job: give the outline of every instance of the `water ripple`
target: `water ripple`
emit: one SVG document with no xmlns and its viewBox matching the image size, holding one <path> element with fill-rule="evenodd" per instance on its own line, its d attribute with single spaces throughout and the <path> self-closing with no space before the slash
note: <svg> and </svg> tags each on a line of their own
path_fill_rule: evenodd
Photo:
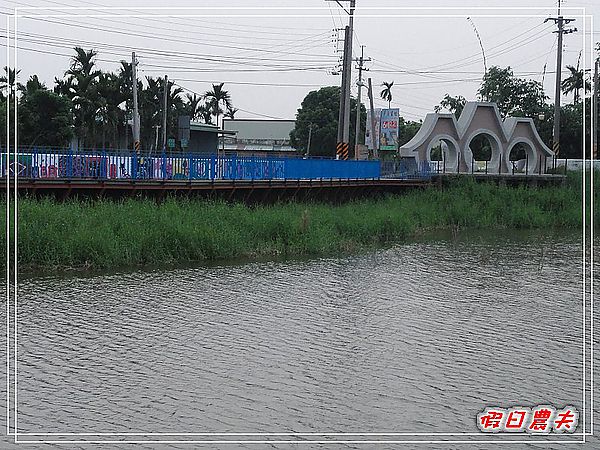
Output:
<svg viewBox="0 0 600 450">
<path fill-rule="evenodd" d="M 562 383 L 561 379 L 580 379 L 581 273 L 579 262 L 580 243 L 576 235 L 541 243 L 540 239 L 496 236 L 492 238 L 416 243 L 348 258 L 247 264 L 73 278 L 34 278 L 23 280 L 20 287 L 19 360 L 19 425 L 22 432 L 130 431 L 217 432 L 246 431 L 313 431 L 382 430 L 435 432 L 476 431 L 474 416 L 487 405 L 529 404 L 543 402 L 578 405 L 581 398 L 581 383 Z"/>
</svg>

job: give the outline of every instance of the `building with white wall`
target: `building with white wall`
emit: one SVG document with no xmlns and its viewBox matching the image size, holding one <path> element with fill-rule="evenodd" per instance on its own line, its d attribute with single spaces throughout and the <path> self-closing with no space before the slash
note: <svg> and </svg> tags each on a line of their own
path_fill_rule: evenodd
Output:
<svg viewBox="0 0 600 450">
<path fill-rule="evenodd" d="M 235 132 L 235 136 L 225 136 L 224 141 L 221 141 L 221 147 L 225 149 L 225 153 L 235 153 L 251 155 L 292 155 L 297 152 L 290 144 L 290 133 L 294 128 L 296 120 L 257 119 L 229 119 L 225 118 L 223 121 L 223 129 L 227 132 Z"/>
</svg>

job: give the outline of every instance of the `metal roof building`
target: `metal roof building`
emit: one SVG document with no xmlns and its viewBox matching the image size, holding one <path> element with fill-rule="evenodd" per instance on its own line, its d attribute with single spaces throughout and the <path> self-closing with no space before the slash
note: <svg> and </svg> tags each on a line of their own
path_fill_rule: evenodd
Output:
<svg viewBox="0 0 600 450">
<path fill-rule="evenodd" d="M 233 152 L 265 155 L 270 154 L 274 155 L 289 154 L 297 152 L 290 144 L 290 132 L 295 128 L 295 120 L 253 119 L 229 119 L 225 118 L 223 121 L 223 128 L 225 133 L 230 132 L 235 132 L 235 136 L 229 135 L 225 135 L 224 146 L 225 152 L 229 153 Z"/>
</svg>

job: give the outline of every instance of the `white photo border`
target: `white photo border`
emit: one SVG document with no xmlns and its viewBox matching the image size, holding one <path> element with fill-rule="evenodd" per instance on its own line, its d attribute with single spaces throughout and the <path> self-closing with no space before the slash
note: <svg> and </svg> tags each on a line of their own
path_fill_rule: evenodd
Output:
<svg viewBox="0 0 600 450">
<path fill-rule="evenodd" d="M 7 394 L 6 415 L 7 435 L 14 436 L 15 443 L 41 443 L 54 444 L 69 443 L 80 444 L 84 443 L 95 444 L 125 443 L 146 444 L 158 443 L 169 444 L 336 444 L 423 444 L 454 443 L 458 444 L 481 443 L 510 444 L 514 443 L 537 444 L 559 443 L 564 444 L 586 444 L 586 437 L 593 436 L 593 332 L 594 328 L 593 303 L 593 239 L 594 209 L 593 162 L 590 160 L 590 289 L 590 405 L 592 413 L 590 419 L 590 431 L 586 431 L 587 378 L 586 361 L 586 352 L 588 345 L 586 341 L 587 322 L 586 309 L 587 286 L 586 253 L 586 186 L 585 119 L 586 107 L 583 101 L 583 168 L 582 172 L 583 222 L 582 226 L 583 244 L 582 260 L 583 266 L 583 359 L 582 363 L 583 433 L 572 433 L 563 436 L 581 436 L 583 440 L 534 440 L 530 439 L 514 440 L 497 439 L 487 440 L 286 440 L 91 440 L 18 440 L 19 436 L 180 436 L 322 436 L 486 436 L 481 432 L 449 433 L 409 433 L 318 433 L 314 432 L 298 433 L 100 433 L 18 433 L 17 429 L 17 318 L 18 296 L 17 288 L 18 262 L 17 244 L 18 202 L 17 188 L 18 178 L 17 170 L 14 170 L 13 194 L 14 222 L 13 274 L 14 368 L 14 430 L 10 431 L 10 288 L 11 261 L 10 253 L 10 94 L 7 103 L 7 125 L 6 212 L 7 226 L 6 273 L 7 303 L 6 308 Z M 59 10 L 90 10 L 94 11 L 109 10 L 204 10 L 208 11 L 229 10 L 287 10 L 292 11 L 328 9 L 327 7 L 126 7 L 15 7 L 13 15 L 7 14 L 7 67 L 10 67 L 10 18 L 14 20 L 14 49 L 15 84 L 18 80 L 16 75 L 18 48 L 17 17 L 30 18 L 43 16 L 38 14 L 20 13 L 20 11 Z M 355 17 L 400 17 L 407 18 L 464 17 L 464 14 L 356 14 L 359 10 L 403 10 L 414 11 L 455 10 L 459 11 L 478 10 L 540 10 L 544 7 L 390 7 L 357 7 L 355 11 Z M 277 17 L 291 17 L 290 14 L 243 14 L 239 15 L 195 14 L 116 14 L 120 17 Z M 563 10 L 578 10 L 582 14 L 574 16 L 583 19 L 583 50 L 585 55 L 586 47 L 586 22 L 589 18 L 593 31 L 593 16 L 586 14 L 586 7 L 563 7 Z M 471 17 L 535 17 L 544 18 L 548 15 L 528 14 L 489 14 L 470 14 Z M 115 14 L 67 14 L 53 15 L 44 14 L 43 17 L 114 17 Z M 15 100 L 14 111 L 14 156 L 16 162 L 18 145 L 17 126 L 17 105 Z M 590 59 L 593 67 L 594 55 L 593 34 L 590 32 Z M 293 17 L 330 17 L 326 14 L 294 14 Z M 597 128 L 591 127 L 591 143 Z M 583 60 L 583 71 L 587 70 L 585 56 Z M 595 123 L 596 118 L 592 117 L 590 122 Z"/>
</svg>

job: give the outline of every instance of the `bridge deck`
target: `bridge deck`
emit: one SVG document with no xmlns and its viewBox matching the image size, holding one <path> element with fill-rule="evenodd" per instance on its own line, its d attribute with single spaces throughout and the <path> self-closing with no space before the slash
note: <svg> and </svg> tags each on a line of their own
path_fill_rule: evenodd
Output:
<svg viewBox="0 0 600 450">
<path fill-rule="evenodd" d="M 389 193 L 400 193 L 408 189 L 419 188 L 434 185 L 442 185 L 452 179 L 468 176 L 478 181 L 488 181 L 510 184 L 558 184 L 564 182 L 566 177 L 561 175 L 531 175 L 527 176 L 520 174 L 471 174 L 467 175 L 445 174 L 434 174 L 428 179 L 403 179 L 397 178 L 357 179 L 241 180 L 142 180 L 54 179 L 18 179 L 18 190 L 20 194 L 37 196 L 48 195 L 62 199 L 74 196 L 117 198 L 135 196 L 161 197 L 169 195 L 195 195 L 205 197 L 214 197 L 232 200 L 268 202 L 292 198 L 303 199 L 344 201 L 350 199 Z M 0 192 L 6 192 L 6 177 L 0 180 Z M 10 189 L 14 188 L 14 181 L 10 180 Z"/>
</svg>

